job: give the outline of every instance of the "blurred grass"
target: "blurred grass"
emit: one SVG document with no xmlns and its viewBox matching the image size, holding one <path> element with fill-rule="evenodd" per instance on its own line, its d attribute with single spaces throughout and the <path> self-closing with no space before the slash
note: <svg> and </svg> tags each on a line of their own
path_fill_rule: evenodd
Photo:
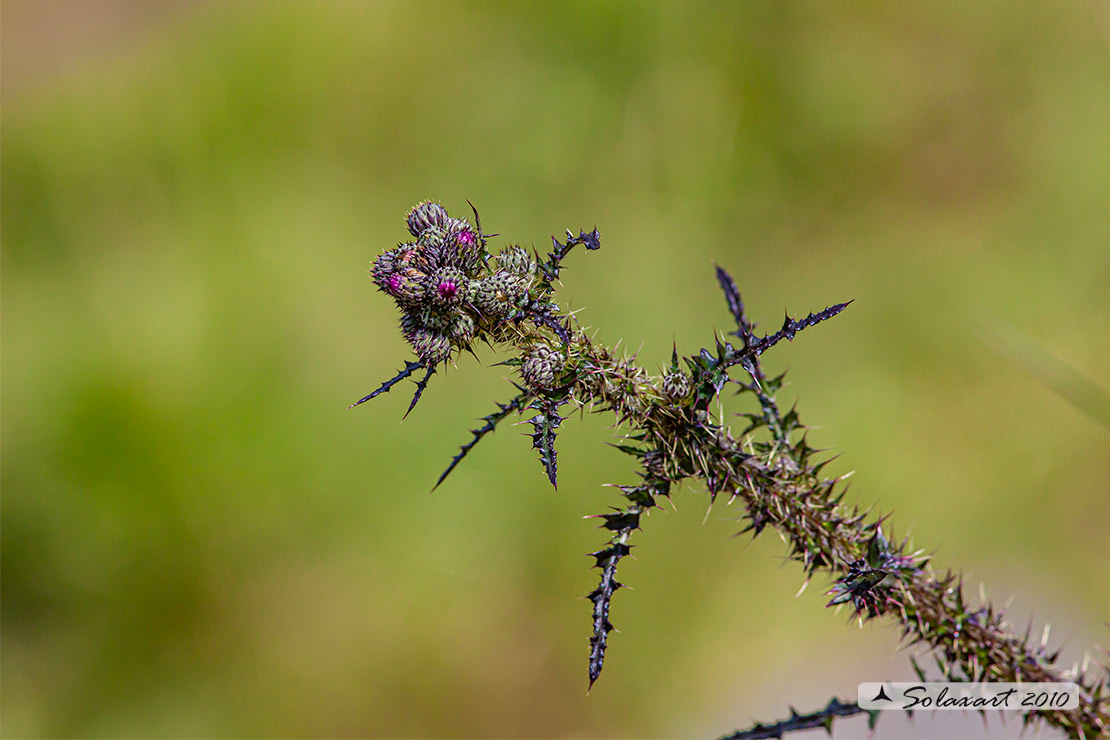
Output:
<svg viewBox="0 0 1110 740">
<path fill-rule="evenodd" d="M 1073 635 L 1069 650 L 1108 640 L 1103 622 L 1110 608 L 1108 431 L 979 341 L 982 320 L 1006 322 L 1106 390 L 1110 360 L 1110 172 L 1108 154 L 1110 17 L 1100 5 L 700 5 L 583 2 L 548 6 L 419 3 L 209 4 L 184 9 L 140 40 L 3 101 L 2 715 L 4 736 L 705 736 L 854 690 L 855 683 L 905 670 L 890 628 L 849 629 L 821 604 L 819 583 L 795 601 L 800 576 L 774 537 L 731 541 L 737 512 L 719 505 L 703 527 L 705 498 L 689 488 L 647 522 L 612 617 L 618 625 L 604 679 L 585 696 L 587 553 L 603 540 L 582 517 L 616 500 L 599 484 L 629 479 L 602 418 L 568 423 L 561 438 L 561 488 L 552 494 L 518 429 L 507 428 L 484 443 L 434 496 L 424 495 L 474 420 L 511 394 L 504 372 L 462 360 L 399 428 L 407 397 L 388 397 L 346 414 L 341 409 L 395 371 L 407 354 L 389 305 L 364 278 L 369 259 L 404 236 L 402 213 L 413 201 L 436 196 L 457 211 L 475 202 L 487 229 L 538 246 L 566 227 L 600 227 L 605 249 L 571 259 L 564 296 L 607 343 L 623 338 L 649 365 L 707 344 L 727 320 L 710 269 L 714 259 L 734 273 L 754 314 L 766 323 L 852 297 L 851 310 L 767 358 L 771 369 L 787 369 L 817 442 L 842 453 L 837 470 L 857 469 L 854 492 L 949 566 L 964 567 Z"/>
</svg>

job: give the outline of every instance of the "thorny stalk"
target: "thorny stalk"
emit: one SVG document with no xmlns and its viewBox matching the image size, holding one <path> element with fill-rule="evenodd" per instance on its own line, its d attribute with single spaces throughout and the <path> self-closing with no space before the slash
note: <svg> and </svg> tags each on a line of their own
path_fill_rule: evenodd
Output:
<svg viewBox="0 0 1110 740">
<path fill-rule="evenodd" d="M 861 622 L 881 617 L 899 624 L 905 642 L 929 647 L 942 677 L 953 681 L 1054 682 L 1073 680 L 1081 687 L 1079 710 L 1041 710 L 1024 715 L 1025 723 L 1045 722 L 1076 737 L 1093 738 L 1110 732 L 1106 666 L 1087 661 L 1071 672 L 1056 666 L 1057 652 L 1010 631 L 1002 610 L 985 601 L 974 606 L 965 599 L 962 575 L 933 572 L 929 556 L 889 538 L 881 523 L 846 501 L 842 478 L 822 477 L 825 459 L 809 443 L 796 409 L 783 413 L 775 400 L 784 376 L 766 377 L 759 358 L 778 343 L 845 310 L 847 302 L 795 319 L 787 315 L 777 332 L 758 334 L 732 278 L 719 266 L 716 275 L 736 328 L 709 347 L 681 358 L 676 348 L 662 376 L 653 376 L 635 361 L 594 342 L 572 315 L 562 310 L 553 294 L 564 260 L 574 247 L 601 248 L 598 230 L 555 239 L 547 257 L 513 244 L 492 256 L 479 222 L 450 217 L 439 204 L 424 202 L 411 209 L 406 221 L 412 238 L 374 260 L 372 279 L 401 308 L 401 330 L 418 357 L 358 404 L 390 390 L 397 382 L 422 370 L 410 412 L 439 367 L 480 341 L 500 347 L 513 355 L 502 364 L 515 367 L 522 378 L 516 396 L 489 415 L 440 476 L 437 487 L 479 441 L 511 414 L 530 413 L 531 437 L 550 483 L 557 485 L 556 436 L 566 409 L 612 414 L 628 434 L 618 449 L 638 460 L 640 481 L 618 487 L 625 504 L 598 516 L 611 539 L 592 555 L 602 576 L 589 597 L 593 606 L 588 672 L 591 687 L 602 671 L 612 624 L 609 617 L 619 563 L 630 551 L 632 534 L 674 486 L 688 479 L 705 482 L 712 502 L 720 494 L 743 503 L 746 531 L 756 536 L 770 526 L 787 542 L 788 556 L 802 565 L 806 581 L 819 573 L 832 579 L 829 606 L 848 605 Z M 737 435 L 710 409 L 728 387 L 754 398 L 759 410 L 743 414 L 748 426 Z M 838 702 L 813 715 L 799 715 L 770 727 L 787 731 L 855 712 Z"/>
</svg>

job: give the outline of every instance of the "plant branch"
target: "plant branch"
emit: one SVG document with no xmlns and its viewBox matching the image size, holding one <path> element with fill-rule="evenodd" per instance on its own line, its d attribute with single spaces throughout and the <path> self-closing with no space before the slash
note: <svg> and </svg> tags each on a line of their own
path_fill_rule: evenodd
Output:
<svg viewBox="0 0 1110 740">
<path fill-rule="evenodd" d="M 845 703 L 834 697 L 823 709 L 807 714 L 800 714 L 791 707 L 791 717 L 769 724 L 757 723 L 745 730 L 738 730 L 722 737 L 718 740 L 763 740 L 780 739 L 788 733 L 810 729 L 823 728 L 831 736 L 833 723 L 836 718 L 848 717 L 863 714 L 869 714 L 868 727 L 873 731 L 878 718 L 878 712 L 865 710 L 854 703 Z"/>
<path fill-rule="evenodd" d="M 612 535 L 607 546 L 593 554 L 602 573 L 599 585 L 591 594 L 593 617 L 589 670 L 591 687 L 602 671 L 608 643 L 611 598 L 618 588 L 616 566 L 629 552 L 628 539 L 646 513 L 677 484 L 687 479 L 705 481 L 711 501 L 721 494 L 743 502 L 748 531 L 757 536 L 769 526 L 783 536 L 790 558 L 801 564 L 806 581 L 818 574 L 832 578 L 829 606 L 849 605 L 860 620 L 884 618 L 899 625 L 906 641 L 930 647 L 948 680 L 1024 682 L 1074 681 L 1080 686 L 1080 708 L 1074 711 L 1040 710 L 1026 715 L 1026 722 L 1043 721 L 1076 737 L 1098 737 L 1110 731 L 1106 666 L 1068 672 L 1056 665 L 1057 655 L 1012 633 L 1001 610 L 986 602 L 973 608 L 964 598 L 962 576 L 935 573 L 921 552 L 889 539 L 882 520 L 844 502 L 843 479 L 822 476 L 826 463 L 809 444 L 795 408 L 783 414 L 776 400 L 784 377 L 767 378 L 759 360 L 767 350 L 841 313 L 852 301 L 839 303 L 796 320 L 788 315 L 774 334 L 757 335 L 734 281 L 720 266 L 715 270 L 741 346 L 715 338 L 714 346 L 680 358 L 677 350 L 662 378 L 593 340 L 555 300 L 554 289 L 565 256 L 578 243 L 593 251 L 601 246 L 597 230 L 553 241 L 553 250 L 542 264 L 521 247 L 510 246 L 493 258 L 485 252 L 486 236 L 464 221 L 450 218 L 438 204 L 422 203 L 409 213 L 409 228 L 418 241 L 382 254 L 374 264 L 374 280 L 403 310 L 402 326 L 419 359 L 360 403 L 380 394 L 421 367 L 428 369 L 413 400 L 414 405 L 438 365 L 480 338 L 516 355 L 503 364 L 519 369 L 526 393 L 490 416 L 448 468 L 448 472 L 504 415 L 525 405 L 534 410 L 532 438 L 551 483 L 556 484 L 555 433 L 563 419 L 558 410 L 564 402 L 595 413 L 609 413 L 628 430 L 627 443 L 616 446 L 639 461 L 642 484 L 619 487 L 628 503 L 602 518 Z M 754 398 L 760 410 L 744 414 L 750 424 L 738 438 L 711 410 L 728 383 Z M 819 714 L 798 716 L 761 730 L 798 729 L 811 718 L 820 724 L 852 708 L 835 700 Z M 749 376 L 745 381 L 729 375 L 737 365 Z"/>
</svg>

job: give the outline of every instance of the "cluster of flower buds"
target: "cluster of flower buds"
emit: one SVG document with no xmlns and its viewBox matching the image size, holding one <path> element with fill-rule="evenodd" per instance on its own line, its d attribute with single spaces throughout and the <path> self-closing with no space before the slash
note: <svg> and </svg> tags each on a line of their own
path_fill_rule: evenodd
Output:
<svg viewBox="0 0 1110 740">
<path fill-rule="evenodd" d="M 442 206 L 433 202 L 423 202 L 411 209 L 406 219 L 409 232 L 416 239 L 383 253 L 373 263 L 371 275 L 378 288 L 392 297 L 402 312 L 400 329 L 421 360 L 430 365 L 448 360 L 453 350 L 467 348 L 480 329 L 483 321 L 494 322 L 507 318 L 522 301 L 533 283 L 536 264 L 526 249 L 517 246 L 509 247 L 498 256 L 493 270 L 481 236 L 467 220 L 452 218 Z"/>
</svg>

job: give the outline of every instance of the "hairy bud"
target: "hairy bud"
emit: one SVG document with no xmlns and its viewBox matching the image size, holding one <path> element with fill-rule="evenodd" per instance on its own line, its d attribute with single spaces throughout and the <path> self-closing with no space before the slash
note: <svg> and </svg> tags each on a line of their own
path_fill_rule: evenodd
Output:
<svg viewBox="0 0 1110 740">
<path fill-rule="evenodd" d="M 513 274 L 524 276 L 532 274 L 535 264 L 528 250 L 521 246 L 517 245 L 513 245 L 508 247 L 497 255 L 497 263 L 501 269 Z"/>
<path fill-rule="evenodd" d="M 410 311 L 407 311 L 402 314 L 400 321 L 400 330 L 405 339 L 412 342 L 418 330 L 426 328 L 418 313 Z"/>
<path fill-rule="evenodd" d="M 415 331 L 410 341 L 417 355 L 426 362 L 432 364 L 447 360 L 450 356 L 451 346 L 449 338 L 439 332 L 424 328 L 420 328 Z"/>
<path fill-rule="evenodd" d="M 544 345 L 537 345 L 530 350 L 521 369 L 521 373 L 524 380 L 530 387 L 540 390 L 551 389 L 555 384 L 555 379 L 565 366 L 565 359 L 561 352 Z"/>
<path fill-rule="evenodd" d="M 418 204 L 411 209 L 406 219 L 408 229 L 413 236 L 420 237 L 422 233 L 430 227 L 438 227 L 442 229 L 447 225 L 449 217 L 446 211 L 440 204 L 426 201 Z"/>
<path fill-rule="evenodd" d="M 523 286 L 519 277 L 505 271 L 500 271 L 481 280 L 475 296 L 475 302 L 481 312 L 492 317 L 503 317 L 507 315 L 516 303 L 524 294 Z"/>
<path fill-rule="evenodd" d="M 458 303 L 464 298 L 468 288 L 469 279 L 457 268 L 448 266 L 441 268 L 428 277 L 425 286 L 426 295 L 437 305 L 453 305 Z"/>
<path fill-rule="evenodd" d="M 450 327 L 450 335 L 452 340 L 457 344 L 466 345 L 473 339 L 476 334 L 477 329 L 475 320 L 470 314 L 460 310 L 453 318 Z"/>
<path fill-rule="evenodd" d="M 685 398 L 689 395 L 691 388 L 691 383 L 690 378 L 686 373 L 679 371 L 669 372 L 663 378 L 662 389 L 667 398 L 673 401 L 679 401 Z"/>
</svg>

